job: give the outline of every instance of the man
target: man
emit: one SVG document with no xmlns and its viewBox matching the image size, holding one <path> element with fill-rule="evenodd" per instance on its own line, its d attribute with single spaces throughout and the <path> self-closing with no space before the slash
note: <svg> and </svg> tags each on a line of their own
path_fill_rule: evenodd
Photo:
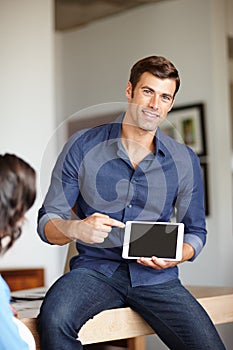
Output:
<svg viewBox="0 0 233 350">
<path fill-rule="evenodd" d="M 52 287 L 47 294 L 40 312 L 39 321 L 42 349 L 83 349 L 76 335 L 82 326 L 89 318 L 106 309 L 129 306 L 141 315 L 170 349 L 212 349 L 225 349 L 210 319 L 199 304 L 181 284 L 178 277 L 178 263 L 195 259 L 202 249 L 206 240 L 206 235 L 202 180 L 198 157 L 186 146 L 178 143 L 161 132 L 159 126 L 166 118 L 174 103 L 174 99 L 180 84 L 178 72 L 172 63 L 163 57 L 151 56 L 138 61 L 132 68 L 130 78 L 126 88 L 126 94 L 128 105 L 126 112 L 112 123 L 77 133 L 66 144 L 55 166 L 50 187 L 44 203 L 39 213 L 38 231 L 42 239 L 48 243 L 62 245 L 76 239 L 79 255 L 71 260 L 71 272 L 61 277 Z M 136 260 L 126 260 L 121 257 L 125 222 L 130 220 L 159 221 L 170 221 L 176 208 L 176 220 L 185 224 L 182 262 L 161 260 L 155 256 Z M 73 217 L 71 207 L 77 216 Z"/>
</svg>

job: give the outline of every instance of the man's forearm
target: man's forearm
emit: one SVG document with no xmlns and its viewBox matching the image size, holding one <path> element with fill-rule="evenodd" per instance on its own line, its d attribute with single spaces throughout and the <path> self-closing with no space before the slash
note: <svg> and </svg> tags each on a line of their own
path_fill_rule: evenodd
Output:
<svg viewBox="0 0 233 350">
<path fill-rule="evenodd" d="M 193 248 L 190 244 L 186 243 L 183 243 L 183 253 L 182 262 L 190 260 L 194 255 L 194 253 L 195 253 Z"/>
<path fill-rule="evenodd" d="M 71 239 L 64 234 L 64 232 L 68 232 L 69 228 L 71 224 L 71 220 L 64 220 L 59 218 L 55 218 L 50 220 L 45 224 L 44 231 L 45 235 L 49 243 L 59 245 L 63 245 L 68 243 L 72 241 L 72 239 Z"/>
<path fill-rule="evenodd" d="M 55 218 L 50 220 L 45 224 L 44 231 L 46 238 L 50 243 L 59 245 L 63 245 L 72 241 L 73 240 L 79 240 L 83 242 L 88 244 L 103 243 L 108 236 L 112 230 L 112 226 L 113 227 L 125 228 L 125 224 L 122 222 L 112 218 L 107 215 L 100 213 L 94 213 L 86 218 L 82 220 L 64 220 L 60 218 Z"/>
</svg>

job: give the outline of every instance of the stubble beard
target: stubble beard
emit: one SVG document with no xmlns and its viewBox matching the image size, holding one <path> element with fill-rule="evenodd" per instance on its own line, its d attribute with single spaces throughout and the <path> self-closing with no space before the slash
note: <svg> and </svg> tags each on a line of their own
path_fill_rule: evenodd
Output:
<svg viewBox="0 0 233 350">
<path fill-rule="evenodd" d="M 151 132 L 155 133 L 158 127 L 161 123 L 161 121 L 160 117 L 158 117 L 154 120 L 148 121 L 143 114 L 142 108 L 138 108 L 137 112 L 136 110 L 136 115 L 137 123 L 139 128 L 145 131 Z"/>
</svg>

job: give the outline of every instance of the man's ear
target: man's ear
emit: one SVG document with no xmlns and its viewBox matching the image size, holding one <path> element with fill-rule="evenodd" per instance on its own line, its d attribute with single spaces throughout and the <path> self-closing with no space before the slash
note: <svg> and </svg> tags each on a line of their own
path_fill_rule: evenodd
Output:
<svg viewBox="0 0 233 350">
<path fill-rule="evenodd" d="M 131 82 L 128 82 L 125 90 L 125 93 L 128 100 L 131 99 L 132 95 L 132 86 Z"/>
</svg>

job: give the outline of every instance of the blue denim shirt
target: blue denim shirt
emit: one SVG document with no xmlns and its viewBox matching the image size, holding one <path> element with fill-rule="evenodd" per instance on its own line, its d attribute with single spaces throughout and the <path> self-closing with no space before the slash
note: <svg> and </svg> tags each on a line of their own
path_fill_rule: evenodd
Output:
<svg viewBox="0 0 233 350">
<path fill-rule="evenodd" d="M 53 171 L 51 184 L 38 217 L 38 232 L 42 240 L 47 241 L 44 232 L 44 226 L 49 219 L 59 217 L 65 219 L 83 219 L 96 212 L 103 213 L 123 222 L 136 220 L 151 221 L 170 221 L 176 210 L 176 222 L 184 222 L 185 228 L 184 241 L 190 244 L 195 250 L 193 261 L 202 249 L 206 241 L 205 215 L 202 177 L 198 157 L 190 148 L 177 142 L 157 129 L 155 137 L 155 152 L 150 154 L 141 161 L 135 170 L 121 142 L 121 117 L 112 123 L 81 131 L 73 135 L 64 147 L 57 161 Z M 80 241 L 76 243 L 79 254 L 70 261 L 71 268 L 86 267 L 92 268 L 108 276 L 112 275 L 122 261 L 129 263 L 130 278 L 133 286 L 148 285 L 165 282 L 172 279 L 178 278 L 178 266 L 158 271 L 138 264 L 134 259 L 126 261 L 121 257 L 124 229 L 114 228 L 102 244 L 87 245 Z M 71 207 L 76 214 L 72 214 Z"/>
</svg>

